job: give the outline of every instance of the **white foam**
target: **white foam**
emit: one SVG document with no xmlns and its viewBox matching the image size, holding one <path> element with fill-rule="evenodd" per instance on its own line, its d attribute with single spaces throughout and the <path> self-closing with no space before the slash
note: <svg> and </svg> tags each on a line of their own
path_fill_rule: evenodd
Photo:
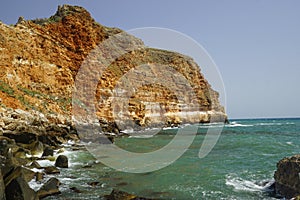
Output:
<svg viewBox="0 0 300 200">
<path fill-rule="evenodd" d="M 54 165 L 54 161 L 44 160 L 37 160 L 38 164 L 42 167 L 44 167 L 53 166 Z"/>
<path fill-rule="evenodd" d="M 235 190 L 245 191 L 256 192 L 260 191 L 264 191 L 268 190 L 268 189 L 273 183 L 273 181 L 271 181 L 265 185 L 264 186 L 262 185 L 257 184 L 257 182 L 252 180 L 245 180 L 241 178 L 230 175 L 227 175 L 226 180 L 226 185 L 231 186 L 233 186 Z"/>
</svg>

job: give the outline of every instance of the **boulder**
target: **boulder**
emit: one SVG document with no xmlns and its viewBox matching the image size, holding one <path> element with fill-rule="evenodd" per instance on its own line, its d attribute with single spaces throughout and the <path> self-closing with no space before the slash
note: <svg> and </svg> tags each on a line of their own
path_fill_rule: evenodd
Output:
<svg viewBox="0 0 300 200">
<path fill-rule="evenodd" d="M 59 155 L 56 160 L 55 165 L 57 167 L 64 168 L 68 168 L 68 158 L 64 155 Z"/>
<path fill-rule="evenodd" d="M 55 155 L 54 154 L 54 151 L 51 147 L 47 146 L 46 146 L 43 152 L 42 157 L 51 156 Z"/>
<path fill-rule="evenodd" d="M 43 143 L 39 141 L 36 141 L 32 144 L 32 148 L 29 150 L 31 150 L 31 154 L 34 155 L 42 154 L 44 149 L 44 147 Z"/>
<path fill-rule="evenodd" d="M 40 199 L 47 197 L 47 196 L 59 194 L 62 192 L 59 191 L 59 187 L 60 183 L 58 179 L 54 178 L 51 178 L 38 190 L 37 195 Z"/>
<path fill-rule="evenodd" d="M 38 172 L 36 172 L 35 175 L 36 179 L 34 179 L 38 182 L 42 181 L 44 177 L 44 173 Z"/>
<path fill-rule="evenodd" d="M 26 168 L 19 166 L 17 167 L 10 173 L 9 174 L 5 179 L 4 182 L 7 187 L 11 182 L 12 181 L 19 177 L 22 177 L 23 180 L 27 182 L 28 182 L 34 178 L 35 174 L 34 172 Z"/>
<path fill-rule="evenodd" d="M 14 179 L 6 186 L 5 191 L 6 200 L 37 200 L 37 197 L 35 191 L 29 187 L 28 183 L 21 177 L 18 177 Z"/>
<path fill-rule="evenodd" d="M 48 166 L 50 167 L 44 167 L 44 172 L 47 174 L 59 174 L 60 173 L 59 169 L 53 166 Z"/>
<path fill-rule="evenodd" d="M 277 194 L 281 196 L 289 199 L 300 195 L 300 155 L 294 155 L 296 156 L 288 157 L 284 158 L 277 163 L 277 169 L 274 175 L 275 183 L 275 190 Z"/>
</svg>

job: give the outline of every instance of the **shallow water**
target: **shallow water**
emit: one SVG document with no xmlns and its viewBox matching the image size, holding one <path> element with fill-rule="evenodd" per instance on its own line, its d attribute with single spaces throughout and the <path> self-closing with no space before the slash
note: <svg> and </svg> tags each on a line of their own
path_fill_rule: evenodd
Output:
<svg viewBox="0 0 300 200">
<path fill-rule="evenodd" d="M 202 143 L 206 130 L 209 126 L 200 126 L 198 133 L 189 149 L 175 162 L 165 168 L 152 172 L 137 174 L 118 172 L 100 163 L 94 164 L 95 160 L 91 154 L 87 151 L 81 151 L 67 152 L 71 164 L 70 168 L 61 170 L 61 174 L 58 177 L 62 183 L 61 187 L 62 195 L 47 198 L 50 199 L 98 199 L 102 196 L 110 193 L 113 188 L 116 188 L 145 197 L 167 199 L 275 199 L 270 197 L 263 182 L 272 181 L 277 162 L 284 157 L 299 153 L 300 142 L 299 138 L 300 134 L 300 119 L 256 119 L 252 120 L 232 120 L 230 124 L 225 126 L 219 139 L 216 145 L 209 155 L 202 159 L 198 157 L 199 149 Z M 116 144 L 125 149 L 136 152 L 149 152 L 160 148 L 167 144 L 175 135 L 177 129 L 169 129 L 150 138 L 123 138 L 117 139 Z M 75 187 L 82 192 L 78 194 L 69 188 Z M 100 182 L 95 186 L 89 186 L 89 182 Z M 92 163 L 92 167 L 82 168 Z M 34 185 L 36 190 L 38 186 L 31 183 L 34 188 Z"/>
</svg>

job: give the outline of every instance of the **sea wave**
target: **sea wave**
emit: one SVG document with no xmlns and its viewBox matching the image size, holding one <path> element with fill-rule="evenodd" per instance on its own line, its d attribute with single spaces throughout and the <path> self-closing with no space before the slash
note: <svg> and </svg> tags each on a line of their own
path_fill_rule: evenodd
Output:
<svg viewBox="0 0 300 200">
<path fill-rule="evenodd" d="M 226 176 L 226 185 L 234 187 L 235 190 L 243 191 L 256 192 L 260 192 L 258 191 L 265 192 L 272 191 L 271 185 L 272 186 L 274 182 L 274 180 L 262 181 L 246 180 L 239 177 L 231 174 Z"/>
<path fill-rule="evenodd" d="M 225 125 L 225 127 L 251 127 L 255 125 L 245 124 L 241 124 L 237 122 L 234 121 L 229 124 Z"/>
</svg>

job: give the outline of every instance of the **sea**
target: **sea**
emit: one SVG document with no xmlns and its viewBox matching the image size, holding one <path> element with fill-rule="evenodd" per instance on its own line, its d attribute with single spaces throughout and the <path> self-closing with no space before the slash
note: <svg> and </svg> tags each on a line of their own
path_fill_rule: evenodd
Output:
<svg viewBox="0 0 300 200">
<path fill-rule="evenodd" d="M 108 195 L 114 189 L 128 192 L 138 196 L 156 199 L 181 199 L 185 200 L 194 199 L 243 199 L 247 200 L 268 199 L 276 199 L 270 186 L 274 181 L 273 177 L 278 161 L 285 157 L 300 153 L 300 119 L 296 118 L 288 119 L 244 119 L 230 120 L 230 124 L 224 125 L 222 132 L 216 144 L 209 154 L 203 158 L 198 158 L 199 150 L 209 128 L 221 124 L 198 125 L 198 132 L 192 143 L 182 156 L 169 165 L 159 170 L 142 173 L 130 173 L 118 171 L 103 164 L 88 151 L 83 149 L 75 151 L 70 151 L 72 144 L 66 145 L 64 154 L 69 157 L 70 168 L 62 169 L 60 175 L 55 175 L 61 182 L 60 188 L 61 194 L 57 196 L 53 196 L 45 199 L 102 199 L 103 195 Z M 150 137 L 125 137 L 116 139 L 115 144 L 129 151 L 138 152 L 147 152 L 161 148 L 170 142 L 178 132 L 178 128 L 164 130 Z M 36 190 L 42 185 L 31 181 L 29 185 Z M 42 165 L 53 164 L 49 161 L 40 161 Z M 47 175 L 46 180 L 52 177 Z"/>
</svg>

